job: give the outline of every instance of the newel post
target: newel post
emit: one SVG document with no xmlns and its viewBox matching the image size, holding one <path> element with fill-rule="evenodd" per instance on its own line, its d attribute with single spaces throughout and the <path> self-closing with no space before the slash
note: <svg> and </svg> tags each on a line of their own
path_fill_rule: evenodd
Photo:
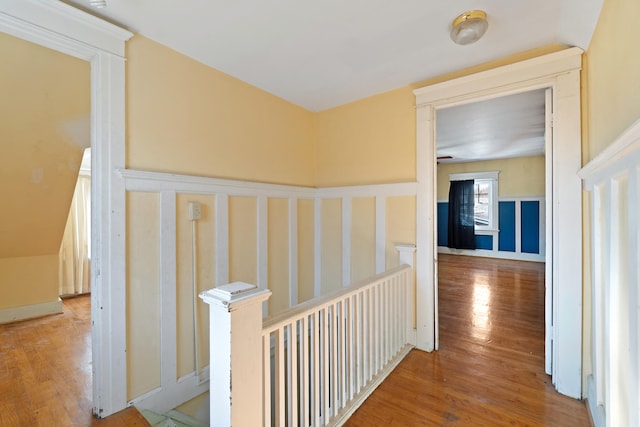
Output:
<svg viewBox="0 0 640 427">
<path fill-rule="evenodd" d="M 210 426 L 215 427 L 244 426 L 262 426 L 263 401 L 262 388 L 262 302 L 269 298 L 272 292 L 240 281 L 201 292 L 200 298 L 210 306 Z"/>
<path fill-rule="evenodd" d="M 412 244 L 397 244 L 395 246 L 399 253 L 399 260 L 401 265 L 408 264 L 413 270 L 409 278 L 410 282 L 409 287 L 410 285 L 407 302 L 407 313 L 410 313 L 406 326 L 409 343 L 415 346 L 417 342 L 416 316 L 417 312 L 416 301 L 415 272 L 414 254 L 416 250 L 416 246 Z"/>
</svg>

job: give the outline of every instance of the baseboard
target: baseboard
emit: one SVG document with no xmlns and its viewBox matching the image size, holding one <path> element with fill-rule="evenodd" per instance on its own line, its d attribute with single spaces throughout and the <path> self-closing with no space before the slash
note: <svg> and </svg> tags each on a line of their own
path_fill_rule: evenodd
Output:
<svg viewBox="0 0 640 427">
<path fill-rule="evenodd" d="M 473 256 L 492 258 L 513 260 L 522 261 L 545 262 L 545 256 L 538 254 L 509 252 L 507 251 L 498 251 L 479 249 L 473 250 L 457 249 L 453 249 L 446 247 L 438 246 L 438 253 L 458 255 Z"/>
<path fill-rule="evenodd" d="M 0 324 L 8 323 L 35 318 L 55 314 L 59 314 L 63 312 L 62 307 L 62 302 L 60 298 L 56 298 L 58 300 L 44 303 L 0 309 Z"/>
<path fill-rule="evenodd" d="M 597 399 L 596 395 L 595 382 L 592 375 L 587 376 L 587 408 L 591 417 L 591 422 L 594 427 L 606 427 L 606 419 L 603 405 L 597 405 Z"/>
</svg>

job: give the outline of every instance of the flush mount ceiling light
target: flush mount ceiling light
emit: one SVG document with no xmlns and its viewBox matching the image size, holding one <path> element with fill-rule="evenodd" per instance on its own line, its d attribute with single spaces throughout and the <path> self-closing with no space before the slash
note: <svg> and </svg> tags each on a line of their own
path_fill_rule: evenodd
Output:
<svg viewBox="0 0 640 427">
<path fill-rule="evenodd" d="M 451 39 L 457 44 L 464 45 L 474 43 L 482 37 L 488 28 L 488 23 L 486 19 L 486 13 L 481 10 L 472 10 L 459 15 L 452 23 L 452 28 L 450 34 Z"/>
</svg>

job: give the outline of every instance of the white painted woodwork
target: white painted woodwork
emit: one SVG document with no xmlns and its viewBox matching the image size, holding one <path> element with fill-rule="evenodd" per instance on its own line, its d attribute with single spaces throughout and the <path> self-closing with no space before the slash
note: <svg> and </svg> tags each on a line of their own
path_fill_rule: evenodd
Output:
<svg viewBox="0 0 640 427">
<path fill-rule="evenodd" d="M 262 359 L 254 355 L 254 366 L 262 366 L 264 383 L 254 386 L 262 392 L 264 401 L 262 425 L 282 426 L 295 424 L 315 426 L 324 425 L 341 425 L 404 357 L 413 346 L 410 341 L 413 334 L 413 309 L 407 309 L 413 300 L 413 269 L 407 264 L 319 298 L 308 301 L 265 320 L 262 327 Z M 408 244 L 403 250 L 403 258 L 412 257 L 413 249 Z M 310 388 L 312 396 L 306 394 Z"/>
<path fill-rule="evenodd" d="M 35 318 L 49 315 L 62 313 L 63 309 L 62 302 L 59 297 L 55 299 L 57 300 L 49 302 L 0 309 L 0 324 Z"/>
<path fill-rule="evenodd" d="M 114 174 L 115 170 L 124 167 L 125 103 L 124 85 L 125 77 L 124 63 L 125 42 L 134 34 L 61 2 L 29 0 L 5 0 L 0 3 L 0 31 L 87 61 L 91 62 L 91 131 L 92 167 L 92 251 L 91 268 L 92 296 L 92 323 L 93 411 L 99 417 L 107 416 L 126 407 L 126 352 L 125 285 L 125 194 L 123 184 Z"/>
<path fill-rule="evenodd" d="M 215 282 L 218 287 L 229 282 L 229 197 L 235 196 L 250 197 L 256 199 L 257 245 L 256 269 L 258 273 L 258 289 L 268 289 L 268 198 L 288 199 L 289 267 L 288 300 L 291 307 L 297 304 L 298 279 L 297 240 L 297 203 L 301 198 L 314 200 L 314 234 L 315 238 L 314 271 L 314 296 L 321 296 L 320 273 L 322 267 L 321 246 L 323 230 L 320 212 L 323 198 L 342 198 L 342 245 L 350 248 L 351 228 L 351 202 L 354 197 L 376 197 L 376 230 L 381 233 L 376 235 L 376 262 L 386 266 L 386 197 L 415 195 L 415 184 L 410 183 L 318 189 L 230 180 L 121 169 L 119 173 L 127 191 L 155 192 L 161 194 L 160 215 L 162 221 L 161 242 L 162 260 L 163 282 L 161 306 L 163 317 L 161 328 L 162 346 L 166 350 L 176 343 L 175 326 L 169 319 L 175 319 L 175 302 L 165 295 L 175 294 L 176 256 L 170 251 L 176 244 L 176 215 L 175 196 L 180 193 L 211 195 L 215 197 L 215 223 L 214 244 Z M 130 404 L 162 412 L 172 408 L 206 390 L 207 369 L 203 370 L 199 379 L 195 372 L 191 373 L 180 379 L 170 378 L 169 372 L 175 372 L 175 351 L 170 351 L 171 355 L 161 357 L 162 370 L 161 387 L 131 400 Z M 341 351 L 308 364 L 309 371 L 324 375 L 320 364 L 343 357 Z M 350 285 L 350 270 L 343 271 L 341 285 Z M 323 342 L 309 341 L 309 347 L 318 348 Z M 263 314 L 267 314 L 268 305 L 264 301 Z M 338 377 L 335 384 L 342 386 L 342 377 Z M 376 338 L 369 337 L 367 342 L 373 345 Z M 309 397 L 321 399 L 322 395 L 317 393 Z M 358 379 L 361 388 L 365 380 Z M 288 334 L 288 330 L 282 330 L 283 336 Z M 373 316 L 374 311 L 372 307 L 368 312 Z M 307 319 L 308 323 L 313 324 L 313 319 Z M 373 368 L 369 373 L 369 379 L 373 374 Z M 345 316 L 340 305 L 341 316 Z M 409 342 L 416 342 L 413 337 Z M 350 265 L 350 261 L 342 264 Z"/>
<path fill-rule="evenodd" d="M 570 48 L 565 50 L 428 86 L 415 90 L 416 101 L 417 169 L 418 186 L 417 203 L 417 232 L 417 258 L 416 271 L 417 279 L 418 347 L 427 350 L 437 348 L 436 312 L 434 295 L 437 287 L 437 257 L 432 245 L 436 237 L 435 220 L 436 199 L 435 192 L 435 145 L 436 125 L 434 117 L 435 110 L 538 89 L 551 88 L 555 118 L 553 129 L 552 176 L 553 193 L 545 195 L 553 202 L 553 217 L 545 223 L 553 229 L 553 295 L 554 343 L 552 355 L 553 361 L 553 382 L 559 392 L 577 398 L 582 397 L 582 304 L 582 257 L 575 256 L 582 246 L 581 182 L 576 173 L 581 167 L 580 100 L 580 73 L 582 49 Z"/>
<path fill-rule="evenodd" d="M 591 220 L 591 278 L 592 314 L 591 343 L 592 371 L 588 376 L 587 397 L 595 426 L 640 425 L 640 351 L 638 342 L 640 337 L 640 229 L 638 225 L 638 213 L 640 209 L 640 120 L 638 120 L 601 153 L 580 171 L 584 186 L 591 196 L 590 214 Z"/>
<path fill-rule="evenodd" d="M 289 263 L 289 305 L 293 306 L 298 304 L 298 288 L 299 284 L 298 273 L 298 199 L 294 198 L 290 198 L 288 202 L 288 223 L 289 255 L 288 259 Z"/>
<path fill-rule="evenodd" d="M 552 375 L 553 355 L 552 350 L 554 336 L 553 333 L 553 265 L 554 261 L 553 250 L 553 194 L 553 98 L 552 88 L 546 88 L 545 93 L 545 190 L 547 204 L 545 202 L 545 215 L 541 215 L 541 218 L 545 218 L 544 236 L 545 264 L 545 371 L 548 375 Z"/>
<path fill-rule="evenodd" d="M 262 410 L 262 365 L 261 360 L 262 348 L 262 303 L 272 295 L 270 291 L 240 282 L 236 282 L 203 292 L 199 296 L 209 305 L 210 315 L 210 425 L 215 427 L 242 426 L 261 426 Z"/>
</svg>

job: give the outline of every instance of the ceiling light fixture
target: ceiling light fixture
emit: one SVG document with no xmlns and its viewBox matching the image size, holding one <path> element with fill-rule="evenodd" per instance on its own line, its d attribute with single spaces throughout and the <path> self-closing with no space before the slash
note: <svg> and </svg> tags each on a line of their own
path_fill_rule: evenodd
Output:
<svg viewBox="0 0 640 427">
<path fill-rule="evenodd" d="M 107 5 L 106 0 L 90 0 L 90 5 L 97 8 L 105 8 Z"/>
<path fill-rule="evenodd" d="M 464 45 L 474 43 L 482 37 L 488 28 L 487 16 L 485 12 L 481 10 L 473 10 L 464 13 L 455 18 L 452 24 L 452 28 L 450 34 L 451 39 L 457 44 Z"/>
</svg>

